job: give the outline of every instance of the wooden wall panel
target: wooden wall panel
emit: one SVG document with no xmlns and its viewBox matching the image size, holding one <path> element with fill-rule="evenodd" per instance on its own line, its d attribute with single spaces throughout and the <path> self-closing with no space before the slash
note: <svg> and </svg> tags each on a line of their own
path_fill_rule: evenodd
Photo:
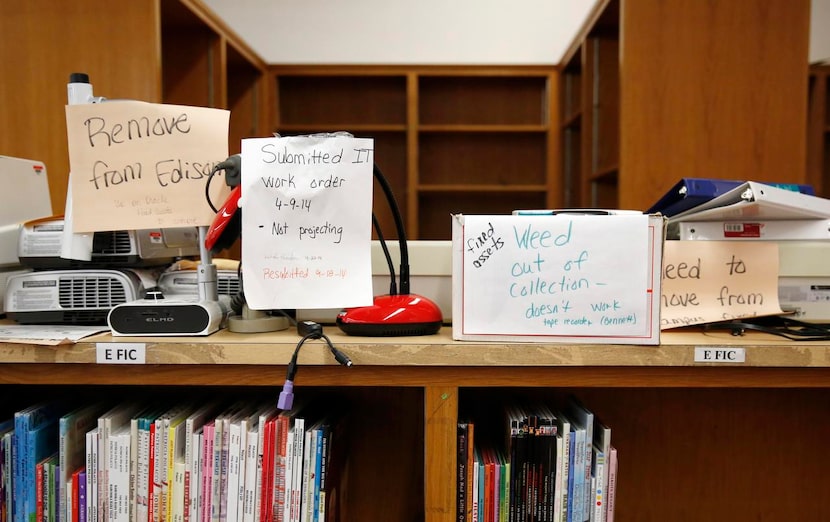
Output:
<svg viewBox="0 0 830 522">
<path fill-rule="evenodd" d="M 678 178 L 690 176 L 796 182 L 804 182 L 806 167 L 806 127 L 809 16 L 810 0 L 742 0 L 726 2 L 704 2 L 696 0 L 623 0 L 621 23 L 621 150 L 620 207 L 644 209 L 659 198 Z"/>
<path fill-rule="evenodd" d="M 66 88 L 70 72 L 88 72 L 96 95 L 112 98 L 127 98 L 155 101 L 161 100 L 160 45 L 155 28 L 158 22 L 158 0 L 132 0 L 128 2 L 102 2 L 98 0 L 74 0 L 68 2 L 49 0 L 28 0 L 24 2 L 0 2 L 0 31 L 4 43 L 0 47 L 0 65 L 4 78 L 0 85 L 0 154 L 41 160 L 46 164 L 49 177 L 53 212 L 63 213 L 69 168 L 64 107 L 67 101 Z"/>
</svg>

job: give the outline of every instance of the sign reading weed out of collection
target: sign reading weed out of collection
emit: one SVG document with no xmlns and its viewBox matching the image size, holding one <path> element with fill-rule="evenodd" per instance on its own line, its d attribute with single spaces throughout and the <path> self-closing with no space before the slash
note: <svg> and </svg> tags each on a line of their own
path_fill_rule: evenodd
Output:
<svg viewBox="0 0 830 522">
<path fill-rule="evenodd" d="M 663 221 L 661 217 L 641 214 L 610 215 L 566 214 L 551 215 L 453 215 L 453 337 L 459 340 L 495 340 L 552 342 L 659 344 L 659 295 Z"/>
</svg>

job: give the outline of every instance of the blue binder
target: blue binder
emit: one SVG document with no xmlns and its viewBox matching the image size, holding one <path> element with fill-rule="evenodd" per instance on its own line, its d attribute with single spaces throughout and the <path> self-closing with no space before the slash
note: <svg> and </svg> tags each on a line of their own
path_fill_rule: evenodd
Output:
<svg viewBox="0 0 830 522">
<path fill-rule="evenodd" d="M 744 183 L 745 181 L 704 178 L 682 178 L 646 212 L 651 213 L 660 213 L 665 216 L 670 217 L 713 199 Z M 809 195 L 816 195 L 813 187 L 809 185 L 799 184 L 763 182 L 765 184 Z"/>
</svg>

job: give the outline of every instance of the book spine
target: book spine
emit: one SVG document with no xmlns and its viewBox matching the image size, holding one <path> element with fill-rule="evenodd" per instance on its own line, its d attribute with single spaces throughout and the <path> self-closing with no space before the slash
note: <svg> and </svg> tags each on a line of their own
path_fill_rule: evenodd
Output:
<svg viewBox="0 0 830 522">
<path fill-rule="evenodd" d="M 282 522 L 285 499 L 285 443 L 287 435 L 287 429 L 288 417 L 284 415 L 278 415 L 275 421 L 275 446 L 274 465 L 272 483 L 272 500 L 273 518 L 275 522 Z"/>
<path fill-rule="evenodd" d="M 190 469 L 186 471 L 185 480 L 186 500 L 187 504 L 185 513 L 187 518 L 185 522 L 200 522 L 199 515 L 199 495 L 201 480 L 202 429 L 201 428 L 192 434 L 192 443 Z"/>
<path fill-rule="evenodd" d="M 259 432 L 258 425 L 249 430 L 246 440 L 246 461 L 245 472 L 244 493 L 242 509 L 243 513 L 242 522 L 254 522 L 255 493 L 258 453 L 258 436 Z"/>
<path fill-rule="evenodd" d="M 294 427 L 289 425 L 286 437 L 286 444 L 285 449 L 286 453 L 285 474 L 283 481 L 284 495 L 282 520 L 286 522 L 290 522 L 291 508 L 293 497 L 292 489 L 295 471 L 294 458 L 295 447 L 294 440 Z"/>
<path fill-rule="evenodd" d="M 261 521 L 270 521 L 269 510 L 271 506 L 270 491 L 273 466 L 273 438 L 274 424 L 270 418 L 265 422 L 264 431 L 264 436 L 262 440 L 263 445 L 262 452 L 262 464 L 260 472 L 261 480 L 259 490 L 259 504 L 258 508 L 259 516 Z"/>
<path fill-rule="evenodd" d="M 184 505 L 182 515 L 183 522 L 190 522 L 190 506 L 191 484 L 192 457 L 193 445 L 192 436 L 193 438 L 193 420 L 189 417 L 185 422 L 185 433 L 184 456 L 184 474 L 182 484 Z"/>
<path fill-rule="evenodd" d="M 87 522 L 87 472 L 84 470 L 79 473 L 78 492 L 77 501 L 78 505 L 77 514 L 77 522 Z"/>
<path fill-rule="evenodd" d="M 135 498 L 135 508 L 134 519 L 138 522 L 147 522 L 148 504 L 147 496 L 148 492 L 149 470 L 149 419 L 140 417 L 138 426 L 137 443 L 137 448 Z"/>
<path fill-rule="evenodd" d="M 207 424 L 203 431 L 203 447 L 202 470 L 201 513 L 201 522 L 206 522 L 210 520 L 211 514 L 210 510 L 212 491 L 212 478 L 213 474 L 212 470 L 213 456 L 214 432 L 214 423 Z"/>
<path fill-rule="evenodd" d="M 45 522 L 44 513 L 44 463 L 41 462 L 35 465 L 35 495 L 36 493 L 35 508 L 36 518 L 37 522 Z"/>
<path fill-rule="evenodd" d="M 305 431 L 304 440 L 303 474 L 302 495 L 300 518 L 301 522 L 310 522 L 309 517 L 309 508 L 311 508 L 311 498 L 313 494 L 313 490 L 312 476 L 314 464 L 313 460 L 315 451 L 314 446 L 314 430 L 309 429 Z"/>
<path fill-rule="evenodd" d="M 457 522 L 466 522 L 467 479 L 467 472 L 466 468 L 467 452 L 467 423 L 459 422 L 457 429 L 457 446 L 456 465 L 457 475 L 456 479 L 457 487 Z"/>
<path fill-rule="evenodd" d="M 605 505 L 605 492 L 603 488 L 604 475 L 605 471 L 605 456 L 600 452 L 595 453 L 595 467 L 594 478 L 595 482 L 593 492 L 594 490 L 594 497 L 593 499 L 591 521 L 602 522 Z"/>
<path fill-rule="evenodd" d="M 157 499 L 154 492 L 157 486 L 158 477 L 157 476 L 158 468 L 157 455 L 158 457 L 157 440 L 157 422 L 150 420 L 149 427 L 148 466 L 147 513 L 147 522 L 155 522 L 155 513 L 157 509 Z"/>
<path fill-rule="evenodd" d="M 318 490 L 319 496 L 317 500 L 317 511 L 315 521 L 322 522 L 326 522 L 326 489 L 327 485 L 326 481 L 328 473 L 329 457 L 331 438 L 331 428 L 323 430 L 321 438 L 322 439 L 321 446 L 319 476 L 319 486 Z"/>
<path fill-rule="evenodd" d="M 229 473 L 230 447 L 231 443 L 230 438 L 230 427 L 232 423 L 229 419 L 223 423 L 222 446 L 220 461 L 220 477 L 219 518 L 220 522 L 226 522 L 227 516 L 227 504 L 229 500 Z"/>
<path fill-rule="evenodd" d="M 85 478 L 86 482 L 84 503 L 85 519 L 91 521 L 97 520 L 92 515 L 91 510 L 93 509 L 91 499 L 94 489 L 94 477 L 97 476 L 96 469 L 97 464 L 93 456 L 94 450 L 97 446 L 97 442 L 95 438 L 97 428 L 86 432 L 86 455 Z"/>
<path fill-rule="evenodd" d="M 292 520 L 300 521 L 300 512 L 302 501 L 302 490 L 304 449 L 305 436 L 305 419 L 298 416 L 295 420 L 295 438 L 296 444 L 294 460 L 295 468 L 292 491 L 292 507 L 291 505 Z"/>
<path fill-rule="evenodd" d="M 171 514 L 170 521 L 175 522 L 184 522 L 184 495 L 174 495 L 171 499 Z M 181 462 L 174 462 L 172 482 L 173 482 L 173 491 L 182 491 L 184 486 L 185 464 L 182 460 Z"/>
<path fill-rule="evenodd" d="M 617 449 L 612 446 L 610 449 L 608 476 L 607 496 L 606 500 L 605 521 L 608 522 L 614 522 L 614 509 L 617 484 L 616 485 L 617 477 L 618 460 L 617 453 Z"/>
<path fill-rule="evenodd" d="M 212 471 L 210 502 L 210 520 L 213 522 L 220 522 L 222 491 L 221 474 L 222 476 L 222 451 L 223 421 L 216 419 L 214 426 L 214 439 L 212 449 L 212 457 L 211 473 Z"/>
</svg>

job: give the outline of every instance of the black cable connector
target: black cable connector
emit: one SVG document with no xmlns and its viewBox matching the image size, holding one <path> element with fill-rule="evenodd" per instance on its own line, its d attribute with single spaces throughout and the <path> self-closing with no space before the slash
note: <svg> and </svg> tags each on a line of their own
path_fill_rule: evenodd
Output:
<svg viewBox="0 0 830 522">
<path fill-rule="evenodd" d="M 305 338 L 318 339 L 323 337 L 323 329 L 322 325 L 313 321 L 301 321 L 297 323 L 297 331 L 298 335 Z"/>
<path fill-rule="evenodd" d="M 301 321 L 297 323 L 297 333 L 302 336 L 295 349 L 288 365 L 286 379 L 278 399 L 277 408 L 283 410 L 291 410 L 293 406 L 294 394 L 294 381 L 298 367 L 297 361 L 299 352 L 304 343 L 310 339 L 324 339 L 329 349 L 338 363 L 346 367 L 351 367 L 353 364 L 350 358 L 344 353 L 335 347 L 327 335 L 323 334 L 323 327 L 318 323 L 311 321 Z"/>
</svg>

